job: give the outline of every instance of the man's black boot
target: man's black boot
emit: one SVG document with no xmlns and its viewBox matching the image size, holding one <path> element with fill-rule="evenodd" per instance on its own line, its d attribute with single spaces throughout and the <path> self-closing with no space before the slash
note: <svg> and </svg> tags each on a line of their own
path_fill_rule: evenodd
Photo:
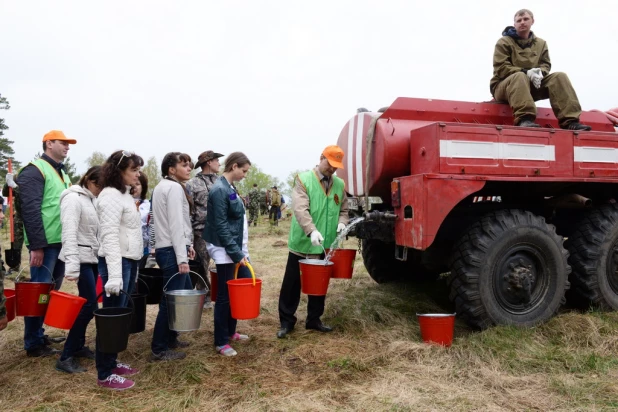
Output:
<svg viewBox="0 0 618 412">
<path fill-rule="evenodd" d="M 311 330 L 316 330 L 322 332 L 330 332 L 334 329 L 332 327 L 325 325 L 320 321 L 309 324 L 306 324 L 306 329 Z"/>
<path fill-rule="evenodd" d="M 562 126 L 563 129 L 577 131 L 589 131 L 591 130 L 591 126 L 582 124 L 577 121 L 568 124 L 564 126 Z"/>
<path fill-rule="evenodd" d="M 540 128 L 541 126 L 533 121 L 535 120 L 535 119 L 531 117 L 527 116 L 521 119 L 517 125 L 517 126 L 522 127 L 527 127 Z"/>
<path fill-rule="evenodd" d="M 61 352 L 48 346 L 42 345 L 44 346 L 40 346 L 33 349 L 27 350 L 27 356 L 30 357 L 46 357 L 53 356 Z"/>
<path fill-rule="evenodd" d="M 277 338 L 281 339 L 286 337 L 292 330 L 291 328 L 286 327 L 282 327 L 278 330 L 277 334 Z"/>
</svg>

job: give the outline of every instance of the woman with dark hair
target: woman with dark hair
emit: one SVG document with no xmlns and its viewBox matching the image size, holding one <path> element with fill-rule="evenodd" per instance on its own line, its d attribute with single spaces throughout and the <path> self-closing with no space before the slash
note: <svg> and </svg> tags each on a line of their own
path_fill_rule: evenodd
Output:
<svg viewBox="0 0 618 412">
<path fill-rule="evenodd" d="M 150 203 L 147 198 L 148 188 L 148 179 L 146 175 L 140 172 L 139 180 L 137 184 L 133 185 L 133 198 L 135 199 L 135 203 L 140 213 L 141 219 L 141 226 L 144 249 L 144 256 L 149 255 L 149 247 L 150 237 L 148 219 L 150 211 Z"/>
<path fill-rule="evenodd" d="M 100 226 L 99 271 L 105 291 L 103 307 L 126 307 L 135 283 L 138 263 L 143 254 L 143 245 L 140 214 L 131 193 L 132 187 L 139 182 L 140 170 L 144 163 L 141 157 L 133 153 L 125 151 L 115 151 L 102 166 L 100 185 L 102 189 L 96 205 Z M 123 377 L 137 374 L 137 370 L 125 364 L 117 362 L 117 354 L 102 353 L 96 350 L 96 363 L 98 375 L 98 384 L 109 389 L 122 390 L 132 387 L 134 382 Z"/>
<path fill-rule="evenodd" d="M 203 238 L 206 242 L 208 252 L 216 263 L 218 279 L 218 286 L 214 314 L 214 340 L 216 351 L 223 356 L 234 356 L 238 353 L 229 345 L 229 341 L 242 341 L 250 339 L 247 335 L 242 335 L 236 332 L 237 319 L 232 318 L 230 308 L 227 281 L 233 279 L 236 264 L 240 264 L 238 277 L 250 277 L 248 268 L 244 265 L 249 262 L 248 243 L 248 226 L 243 202 L 234 185 L 245 177 L 251 165 L 247 156 L 240 152 L 234 152 L 227 157 L 223 174 L 210 189 L 208 201 L 205 227 L 203 233 Z"/>
<path fill-rule="evenodd" d="M 59 259 L 65 262 L 65 280 L 76 281 L 79 295 L 87 300 L 81 310 L 68 334 L 62 353 L 56 364 L 57 370 L 69 373 L 79 373 L 87 370 L 79 364 L 77 358 L 94 359 L 95 355 L 85 344 L 85 336 L 87 327 L 94 315 L 94 311 L 97 307 L 96 284 L 98 273 L 97 267 L 99 246 L 97 235 L 99 228 L 99 222 L 94 202 L 100 191 L 99 183 L 101 166 L 92 166 L 82 177 L 78 184 L 70 187 L 62 192 L 60 200 L 62 231 L 62 248 L 59 255 Z"/>
<path fill-rule="evenodd" d="M 189 155 L 178 152 L 172 152 L 165 155 L 161 165 L 161 171 L 163 178 L 155 188 L 152 197 L 152 204 L 156 250 L 155 255 L 157 263 L 163 272 L 164 280 L 168 291 L 173 290 L 192 288 L 189 273 L 189 259 L 195 258 L 195 253 L 192 243 L 192 228 L 190 220 L 193 202 L 183 183 L 189 179 L 193 167 Z M 178 333 L 169 329 L 167 303 L 166 298 L 162 297 L 159 306 L 159 311 L 155 324 L 151 346 L 152 354 L 151 359 L 156 361 L 163 360 L 175 360 L 182 359 L 187 355 L 183 352 L 178 352 L 171 350 L 188 346 L 187 342 L 178 341 Z"/>
</svg>

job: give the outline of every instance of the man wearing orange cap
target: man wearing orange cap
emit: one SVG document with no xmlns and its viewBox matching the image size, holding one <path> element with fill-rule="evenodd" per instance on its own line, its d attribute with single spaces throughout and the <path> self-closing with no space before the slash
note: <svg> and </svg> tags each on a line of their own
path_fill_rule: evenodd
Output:
<svg viewBox="0 0 618 412">
<path fill-rule="evenodd" d="M 25 235 L 25 241 L 30 253 L 30 264 L 31 282 L 49 282 L 55 279 L 55 290 L 60 288 L 64 274 L 64 262 L 58 259 L 61 248 L 60 194 L 71 185 L 62 162 L 67 156 L 70 144 L 75 144 L 76 140 L 67 138 L 62 131 L 52 130 L 43 137 L 43 153 L 40 158 L 33 160 L 20 171 L 17 180 L 20 190 L 20 197 Z M 59 351 L 49 347 L 49 340 L 44 336 L 43 317 L 25 317 L 24 342 L 28 357 L 52 356 Z M 91 355 L 84 348 L 85 356 Z"/>
<path fill-rule="evenodd" d="M 301 289 L 299 260 L 307 258 L 319 258 L 324 255 L 322 245 L 330 246 L 339 232 L 343 230 L 348 222 L 348 207 L 344 181 L 333 174 L 339 168 L 343 168 L 343 150 L 336 145 L 326 146 L 320 157 L 320 163 L 314 169 L 298 174 L 295 179 L 292 194 L 292 204 L 293 216 L 288 240 L 289 254 L 279 299 L 280 330 L 276 333 L 278 338 L 283 338 L 292 331 L 297 320 L 295 313 L 299 305 Z M 320 318 L 324 312 L 325 296 L 308 296 L 307 318 L 305 324 L 305 328 L 329 333 L 332 328 L 323 324 Z"/>
</svg>

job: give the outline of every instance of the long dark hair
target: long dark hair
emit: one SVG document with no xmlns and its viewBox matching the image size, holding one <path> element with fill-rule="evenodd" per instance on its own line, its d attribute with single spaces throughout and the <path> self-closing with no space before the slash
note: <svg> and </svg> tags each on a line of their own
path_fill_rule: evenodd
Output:
<svg viewBox="0 0 618 412">
<path fill-rule="evenodd" d="M 178 163 L 188 162 L 192 165 L 193 164 L 190 155 L 185 153 L 177 152 L 170 152 L 165 155 L 162 161 L 161 166 L 161 171 L 163 178 L 180 184 L 183 189 L 186 198 L 189 204 L 190 212 L 193 213 L 194 209 L 194 203 L 192 197 L 186 188 L 184 183 L 178 181 L 169 177 L 169 168 L 176 167 Z"/>
<path fill-rule="evenodd" d="M 99 186 L 102 188 L 111 187 L 118 189 L 122 194 L 126 193 L 126 186 L 122 177 L 122 172 L 129 168 L 143 166 L 144 162 L 142 158 L 134 153 L 126 151 L 120 150 L 111 154 L 102 167 Z"/>
<path fill-rule="evenodd" d="M 149 187 L 148 186 L 148 180 L 147 176 L 143 173 L 140 173 L 139 179 L 141 186 L 140 200 L 145 200 L 148 192 Z"/>
<path fill-rule="evenodd" d="M 96 165 L 98 166 L 93 166 L 87 170 L 87 171 L 80 179 L 78 183 L 81 187 L 87 188 L 87 184 L 89 181 L 93 181 L 94 183 L 99 184 L 99 182 L 101 174 L 102 166 Z"/>
</svg>

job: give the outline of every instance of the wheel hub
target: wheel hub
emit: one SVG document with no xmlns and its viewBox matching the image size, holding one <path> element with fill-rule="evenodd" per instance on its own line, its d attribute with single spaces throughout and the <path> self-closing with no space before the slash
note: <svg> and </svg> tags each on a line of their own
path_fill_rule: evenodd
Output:
<svg viewBox="0 0 618 412">
<path fill-rule="evenodd" d="M 537 251 L 525 247 L 518 248 L 503 258 L 498 266 L 498 272 L 496 278 L 495 289 L 498 300 L 501 306 L 505 309 L 513 313 L 521 314 L 526 312 L 536 305 L 542 297 L 543 289 L 539 287 L 539 281 L 543 276 L 543 272 L 538 270 L 541 259 Z"/>
</svg>

